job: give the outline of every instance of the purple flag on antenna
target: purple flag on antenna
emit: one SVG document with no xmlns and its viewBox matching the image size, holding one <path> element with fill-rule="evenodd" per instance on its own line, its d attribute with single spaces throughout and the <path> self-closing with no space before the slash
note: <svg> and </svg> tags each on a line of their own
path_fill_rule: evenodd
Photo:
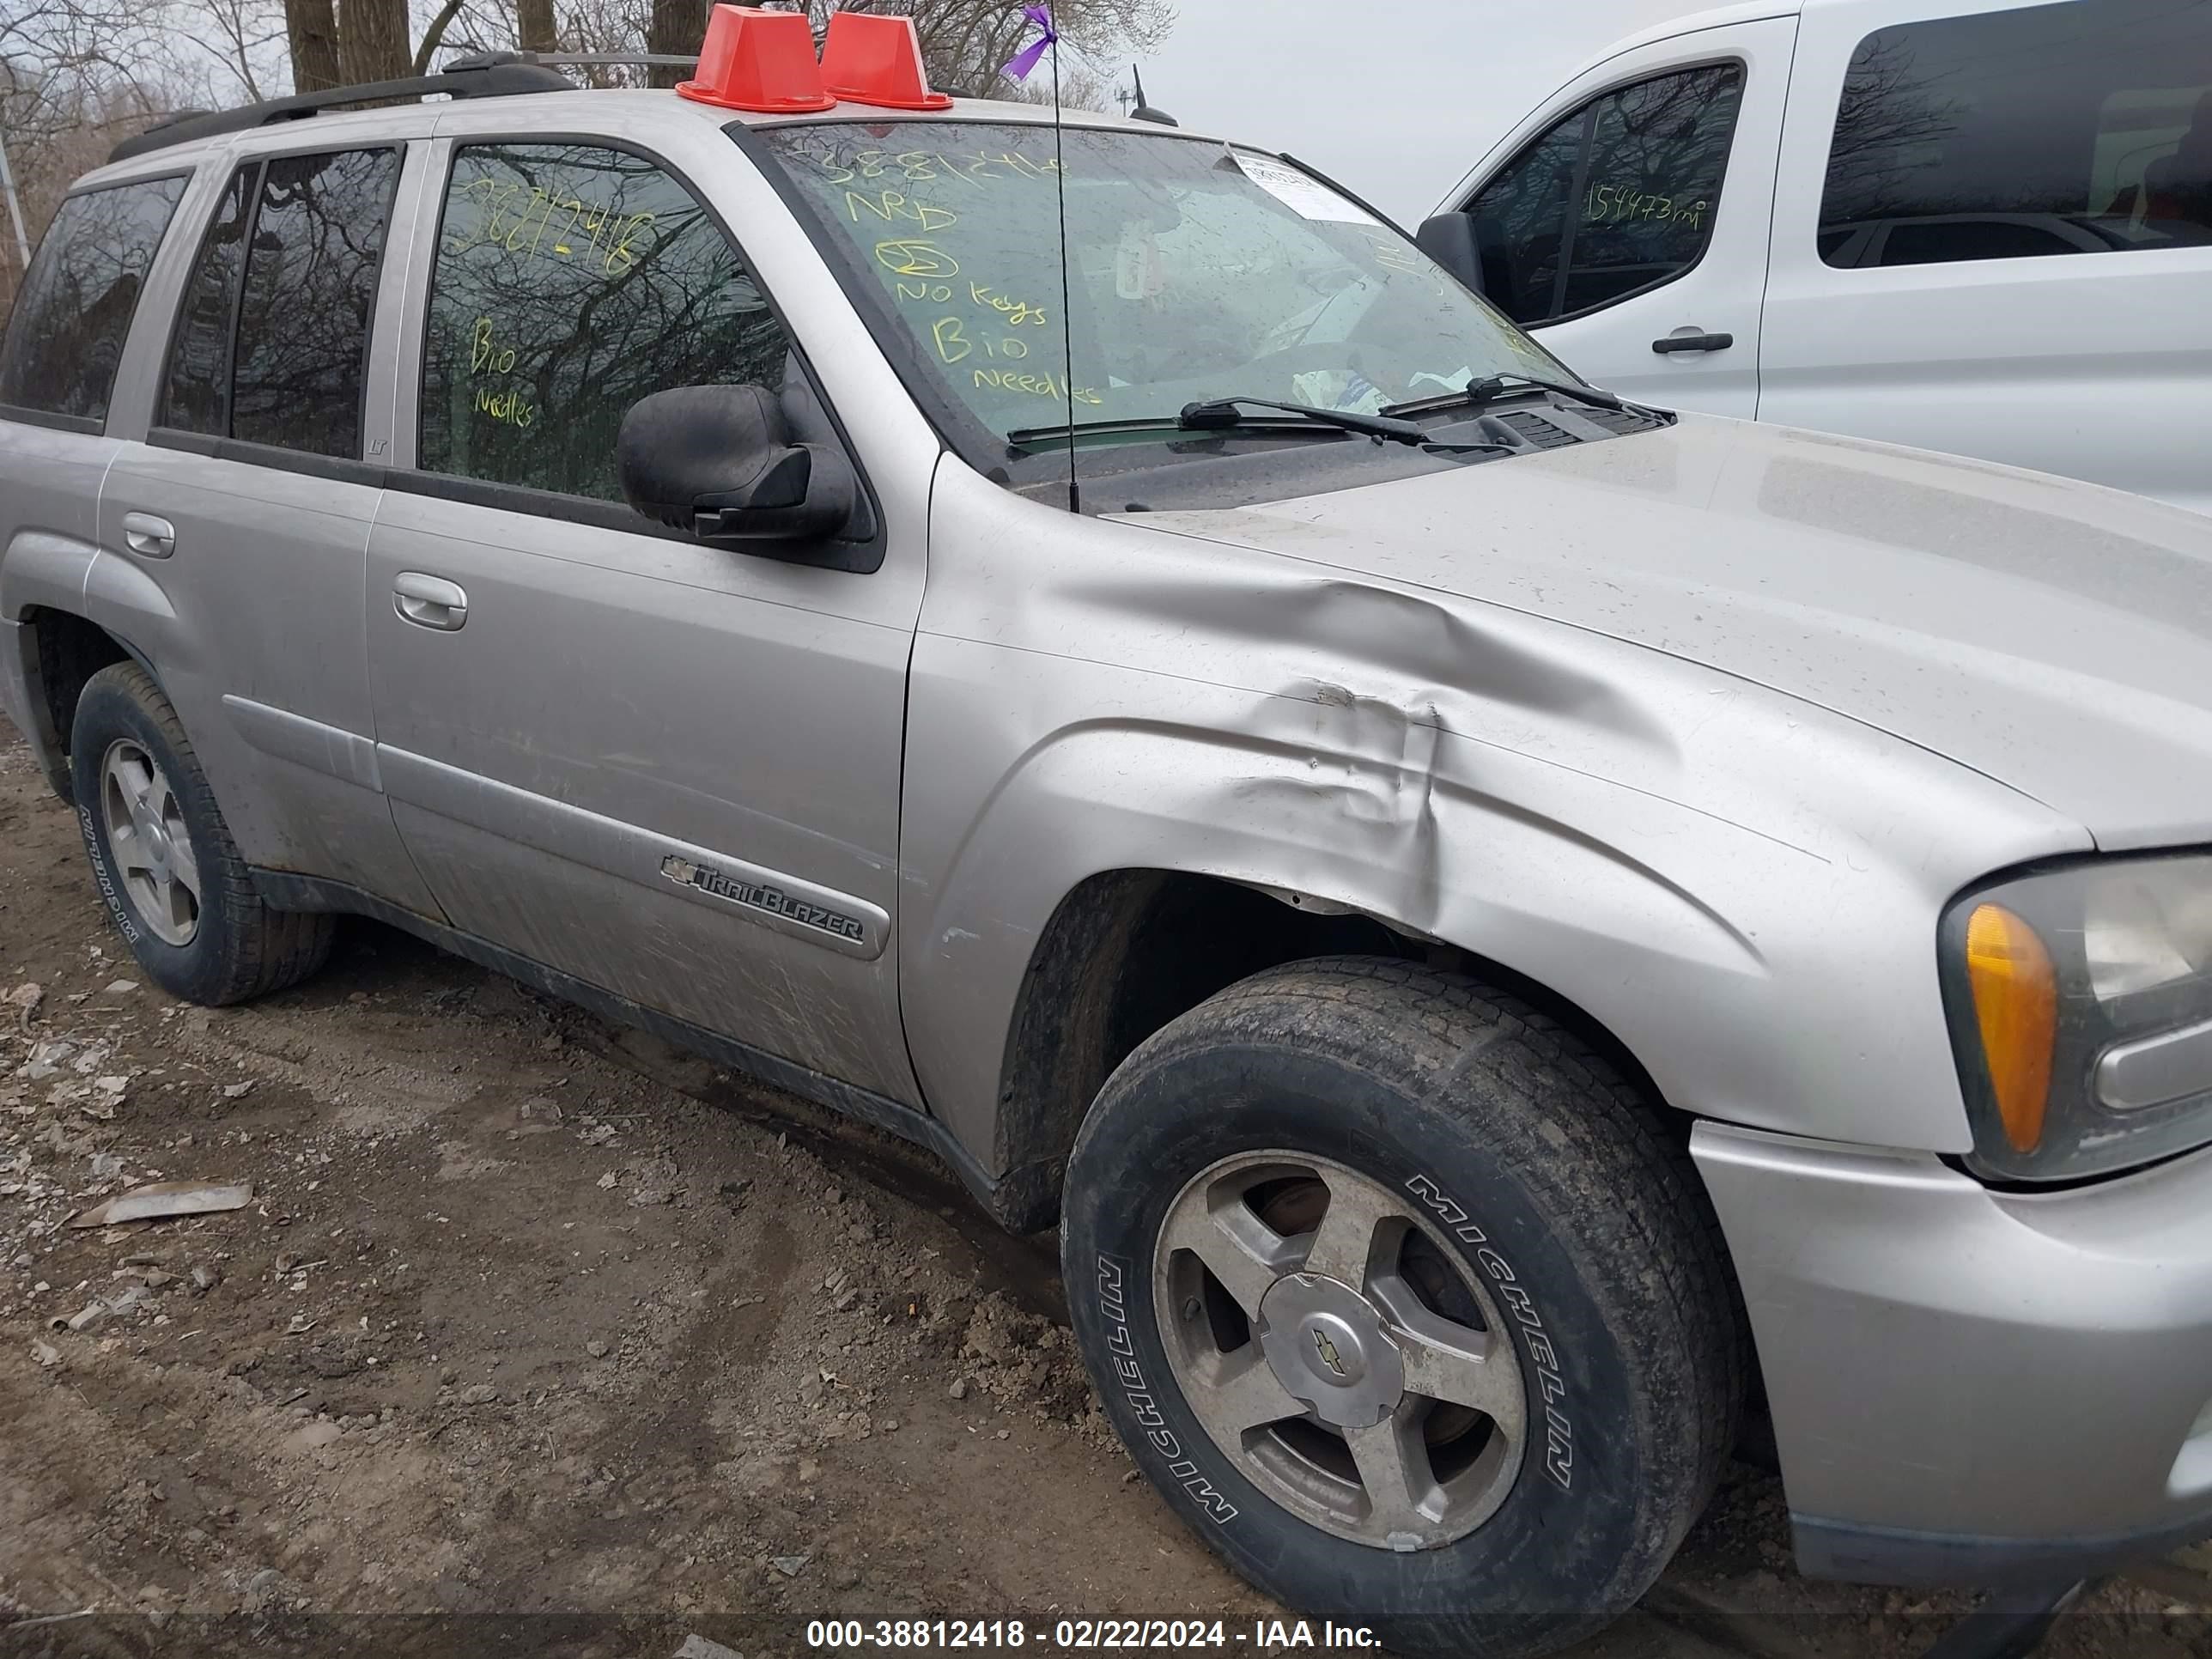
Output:
<svg viewBox="0 0 2212 1659">
<path fill-rule="evenodd" d="M 1002 73 L 1012 81 L 1024 82 L 1037 66 L 1047 52 L 1055 46 L 1060 38 L 1054 27 L 1048 7 L 1038 3 L 1023 7 L 1026 18 L 1042 31 L 1042 37 L 1005 65 Z"/>
</svg>

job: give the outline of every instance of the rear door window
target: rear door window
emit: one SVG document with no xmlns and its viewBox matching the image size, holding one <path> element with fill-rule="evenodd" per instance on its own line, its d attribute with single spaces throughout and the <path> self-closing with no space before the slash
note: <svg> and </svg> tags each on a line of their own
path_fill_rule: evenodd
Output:
<svg viewBox="0 0 2212 1659">
<path fill-rule="evenodd" d="M 189 274 L 172 338 L 165 384 L 155 424 L 210 435 L 228 435 L 230 347 L 247 223 L 260 164 L 251 163 L 234 173 L 216 208 Z"/>
<path fill-rule="evenodd" d="M 621 501 L 615 442 L 624 415 L 641 398 L 666 388 L 707 384 L 783 385 L 792 343 L 721 227 L 688 188 L 647 157 L 631 151 L 568 142 L 465 145 L 454 153 L 427 309 L 417 463 L 423 470 L 541 491 Z"/>
<path fill-rule="evenodd" d="M 82 423 L 94 430 L 105 423 L 113 383 L 138 296 L 186 181 L 179 175 L 84 191 L 65 199 L 51 223 L 21 288 L 0 355 L 0 404 Z"/>
<path fill-rule="evenodd" d="M 1741 100 L 1744 70 L 1737 64 L 1715 64 L 1656 76 L 1595 97 L 1534 141 L 1468 204 L 1491 256 L 1485 276 L 1491 300 L 1525 325 L 1555 321 L 1595 311 L 1674 280 L 1698 262 L 1711 240 Z"/>
<path fill-rule="evenodd" d="M 1819 247 L 1829 264 L 1865 263 L 1850 234 L 1863 227 L 1887 225 L 1876 263 L 1899 265 L 2212 244 L 2212 4 L 2202 0 L 2069 0 L 2052 4 L 1899 26 L 1870 33 L 1856 50 L 1842 92 L 1824 191 Z"/>
<path fill-rule="evenodd" d="M 171 343 L 158 422 L 167 428 L 331 457 L 355 458 L 360 453 L 369 332 L 400 156 L 397 149 L 378 148 L 276 157 L 240 168 L 215 210 L 187 280 Z"/>
</svg>

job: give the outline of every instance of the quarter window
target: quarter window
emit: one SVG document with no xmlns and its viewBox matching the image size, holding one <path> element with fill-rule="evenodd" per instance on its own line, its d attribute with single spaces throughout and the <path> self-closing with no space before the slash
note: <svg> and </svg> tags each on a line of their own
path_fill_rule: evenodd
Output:
<svg viewBox="0 0 2212 1659">
<path fill-rule="evenodd" d="M 628 151 L 568 143 L 465 146 L 455 155 L 438 246 L 426 327 L 418 462 L 425 470 L 570 495 L 621 501 L 615 450 L 620 422 L 633 404 L 659 390 L 696 384 L 783 385 L 791 342 L 719 225 L 689 190 L 647 158 Z"/>
<path fill-rule="evenodd" d="M 1478 222 L 1489 262 L 1485 273 L 1489 297 L 1516 321 L 1531 325 L 1580 315 L 1672 281 L 1697 263 L 1710 241 L 1741 102 L 1744 73 L 1739 65 L 1723 64 L 1667 75 L 1602 94 L 1536 138 L 1467 205 Z"/>
<path fill-rule="evenodd" d="M 240 167 L 217 204 L 188 276 L 172 339 L 158 422 L 165 427 L 327 456 L 359 457 L 370 325 L 400 155 L 388 148 L 280 157 Z"/>
<path fill-rule="evenodd" d="M 27 274 L 0 354 L 0 404 L 95 423 L 104 423 L 118 364 L 140 291 L 185 183 L 179 176 L 88 191 L 67 198 L 57 213 Z"/>
<path fill-rule="evenodd" d="M 1820 249 L 1828 264 L 1900 265 L 2212 244 L 2212 0 L 2071 0 L 2054 4 L 1895 27 L 1869 34 L 1854 52 L 1839 103 L 1822 204 Z"/>
</svg>

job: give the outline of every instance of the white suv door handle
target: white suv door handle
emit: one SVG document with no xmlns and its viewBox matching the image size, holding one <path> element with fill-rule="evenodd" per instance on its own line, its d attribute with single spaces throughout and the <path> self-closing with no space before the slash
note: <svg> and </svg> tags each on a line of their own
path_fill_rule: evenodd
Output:
<svg viewBox="0 0 2212 1659">
<path fill-rule="evenodd" d="M 403 572 L 393 579 L 395 611 L 404 622 L 441 631 L 455 631 L 465 625 L 468 599 L 464 589 L 453 582 L 422 573 Z"/>
<path fill-rule="evenodd" d="M 125 542 L 131 551 L 143 557 L 155 559 L 169 557 L 174 550 L 174 528 L 169 521 L 152 514 L 133 510 L 124 514 L 121 522 Z"/>
<path fill-rule="evenodd" d="M 1735 343 L 1732 333 L 1707 331 L 1694 325 L 1686 325 L 1652 343 L 1652 350 L 1659 355 L 1715 352 L 1729 349 Z"/>
</svg>

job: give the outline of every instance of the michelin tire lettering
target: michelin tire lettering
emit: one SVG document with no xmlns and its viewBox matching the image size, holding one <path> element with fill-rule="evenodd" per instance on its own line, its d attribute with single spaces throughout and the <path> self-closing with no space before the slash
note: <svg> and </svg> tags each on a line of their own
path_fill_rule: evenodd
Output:
<svg viewBox="0 0 2212 1659">
<path fill-rule="evenodd" d="M 108 862 L 88 807 L 79 805 L 81 826 L 99 888 L 120 932 L 134 946 L 139 943 L 142 936 L 131 908 L 123 900 L 112 881 Z"/>
<path fill-rule="evenodd" d="M 1098 1258 L 1097 1286 L 1100 1309 L 1109 1324 L 1108 1346 L 1112 1354 L 1115 1376 L 1150 1445 L 1169 1460 L 1167 1474 L 1200 1504 L 1206 1517 L 1219 1525 L 1235 1519 L 1240 1511 L 1215 1489 L 1196 1462 L 1187 1455 L 1176 1435 L 1168 1427 L 1135 1354 L 1128 1324 L 1125 1288 L 1127 1274 L 1123 1262 L 1103 1253 Z"/>
<path fill-rule="evenodd" d="M 1511 1267 L 1490 1243 L 1486 1233 L 1473 1221 L 1468 1212 L 1426 1175 L 1416 1174 L 1405 1183 L 1460 1242 L 1474 1247 L 1474 1256 L 1514 1316 L 1534 1364 L 1544 1403 L 1546 1443 L 1544 1462 L 1546 1474 L 1564 1492 L 1571 1492 L 1573 1467 L 1572 1423 L 1562 1407 L 1566 1391 L 1559 1355 L 1538 1310 Z"/>
</svg>

